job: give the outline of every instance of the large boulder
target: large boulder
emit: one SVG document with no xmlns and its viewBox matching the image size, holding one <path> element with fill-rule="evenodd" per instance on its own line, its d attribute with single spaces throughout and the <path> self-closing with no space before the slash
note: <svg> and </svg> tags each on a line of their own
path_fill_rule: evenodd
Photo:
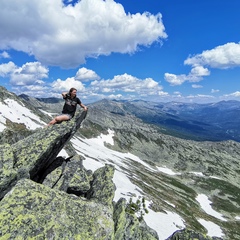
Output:
<svg viewBox="0 0 240 240">
<path fill-rule="evenodd" d="M 62 191 L 55 190 L 41 184 L 36 183 L 30 180 L 22 179 L 16 185 L 1 201 L 0 214 L 0 237 L 3 239 L 28 239 L 32 238 L 39 239 L 100 239 L 105 240 L 114 238 L 114 224 L 111 209 L 104 205 L 90 200 L 86 201 L 74 195 L 70 195 Z"/>
</svg>

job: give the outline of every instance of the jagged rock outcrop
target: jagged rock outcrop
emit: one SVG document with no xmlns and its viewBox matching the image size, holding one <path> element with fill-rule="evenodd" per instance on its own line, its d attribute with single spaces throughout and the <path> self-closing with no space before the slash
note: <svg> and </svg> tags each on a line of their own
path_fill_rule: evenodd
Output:
<svg viewBox="0 0 240 240">
<path fill-rule="evenodd" d="M 79 128 L 82 121 L 86 116 L 86 112 L 84 112 L 73 120 L 42 129 L 12 145 L 6 144 L 0 146 L 0 195 L 1 199 L 0 210 L 0 238 L 5 239 L 25 239 L 29 238 L 38 239 L 100 239 L 104 240 L 111 239 L 121 240 L 128 239 L 158 239 L 157 233 L 148 227 L 144 221 L 139 221 L 136 216 L 130 214 L 125 212 L 126 204 L 126 200 L 119 200 L 115 205 L 113 201 L 115 190 L 115 186 L 113 182 L 114 166 L 108 164 L 93 173 L 82 166 L 81 158 L 77 155 L 66 159 L 58 155 L 64 146 Z"/>
<path fill-rule="evenodd" d="M 182 229 L 184 230 L 180 230 L 173 233 L 174 234 L 165 240 L 196 240 L 194 239 L 203 240 L 221 240 L 221 238 L 216 237 L 210 238 L 212 237 L 204 236 L 203 234 L 197 233 L 191 230 L 187 229 Z"/>
<path fill-rule="evenodd" d="M 4 196 L 19 179 L 24 178 L 29 178 L 37 182 L 41 182 L 43 181 L 42 177 L 49 167 L 53 162 L 56 158 L 58 154 L 80 126 L 81 122 L 86 116 L 86 112 L 84 112 L 76 118 L 76 123 L 75 121 L 63 122 L 62 124 L 56 125 L 52 127 L 41 129 L 34 134 L 12 145 L 6 144 L 1 146 L 0 151 L 0 162 L 2 163 L 0 185 L 0 199 Z"/>
<path fill-rule="evenodd" d="M 144 221 L 139 222 L 136 216 L 135 215 L 131 215 L 126 212 L 126 207 L 127 203 L 125 199 L 121 197 L 115 206 L 114 216 L 115 228 L 115 238 L 116 240 L 129 239 L 140 239 L 151 240 L 158 239 L 158 237 L 155 231 L 148 227 Z"/>
</svg>

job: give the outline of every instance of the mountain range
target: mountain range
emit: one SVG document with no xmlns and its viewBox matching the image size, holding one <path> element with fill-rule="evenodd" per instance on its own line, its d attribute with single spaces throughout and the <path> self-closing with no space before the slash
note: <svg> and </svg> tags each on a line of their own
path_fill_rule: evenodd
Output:
<svg viewBox="0 0 240 240">
<path fill-rule="evenodd" d="M 112 164 L 116 167 L 113 179 L 116 188 L 114 201 L 118 201 L 123 196 L 127 201 L 144 197 L 148 211 L 144 216 L 146 223 L 157 232 L 159 239 L 175 239 L 170 237 L 173 233 L 185 229 L 204 235 L 208 239 L 240 239 L 240 179 L 239 175 L 240 171 L 240 131 L 238 127 L 240 118 L 240 102 L 234 101 L 225 101 L 212 104 L 158 103 L 139 101 L 111 101 L 105 99 L 88 105 L 88 114 L 81 127 L 58 155 L 67 158 L 72 155 L 78 155 L 83 159 L 82 163 L 85 168 L 95 171 L 107 164 Z M 15 144 L 39 131 L 61 110 L 63 103 L 62 99 L 38 99 L 24 95 L 16 96 L 0 86 L 0 144 Z"/>
<path fill-rule="evenodd" d="M 125 113 L 129 113 L 143 120 L 144 122 L 156 125 L 162 128 L 165 132 L 167 134 L 183 138 L 202 141 L 205 140 L 215 141 L 230 140 L 240 141 L 240 132 L 239 128 L 240 114 L 240 101 L 224 101 L 216 103 L 200 104 L 192 103 L 194 104 L 173 102 L 163 103 L 158 103 L 142 101 L 129 101 L 127 102 L 122 102 Z"/>
<path fill-rule="evenodd" d="M 150 102 L 137 100 L 133 101 L 115 101 L 117 100 L 109 101 L 105 99 L 91 104 L 91 105 L 109 109 L 110 112 L 121 115 L 129 114 L 134 116 L 146 123 L 152 124 L 158 126 L 162 129 L 162 133 L 178 137 L 185 139 L 189 139 L 199 141 L 220 141 L 229 140 L 240 141 L 240 131 L 239 127 L 240 117 L 240 101 L 223 101 L 215 103 L 204 104 L 172 102 L 162 103 Z M 53 109 L 57 110 L 62 107 L 62 100 L 58 98 L 39 98 L 35 99 L 23 94 L 19 96 L 26 100 L 36 107 L 41 109 L 42 108 Z"/>
</svg>

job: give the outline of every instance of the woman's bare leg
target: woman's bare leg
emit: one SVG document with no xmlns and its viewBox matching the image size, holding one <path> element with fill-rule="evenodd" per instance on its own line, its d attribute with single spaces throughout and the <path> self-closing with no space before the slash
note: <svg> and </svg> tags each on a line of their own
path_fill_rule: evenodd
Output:
<svg viewBox="0 0 240 240">
<path fill-rule="evenodd" d="M 49 125 L 47 126 L 53 125 L 57 123 L 61 123 L 60 122 L 69 120 L 69 117 L 66 115 L 62 115 L 55 117 L 55 118 L 47 124 Z"/>
</svg>

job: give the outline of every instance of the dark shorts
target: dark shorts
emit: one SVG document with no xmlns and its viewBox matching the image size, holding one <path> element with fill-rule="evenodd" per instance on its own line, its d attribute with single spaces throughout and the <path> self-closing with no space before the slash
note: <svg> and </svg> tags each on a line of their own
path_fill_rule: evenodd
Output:
<svg viewBox="0 0 240 240">
<path fill-rule="evenodd" d="M 73 116 L 69 114 L 62 113 L 60 116 L 64 116 L 64 115 L 68 117 L 70 121 L 71 118 L 72 119 Z"/>
</svg>

